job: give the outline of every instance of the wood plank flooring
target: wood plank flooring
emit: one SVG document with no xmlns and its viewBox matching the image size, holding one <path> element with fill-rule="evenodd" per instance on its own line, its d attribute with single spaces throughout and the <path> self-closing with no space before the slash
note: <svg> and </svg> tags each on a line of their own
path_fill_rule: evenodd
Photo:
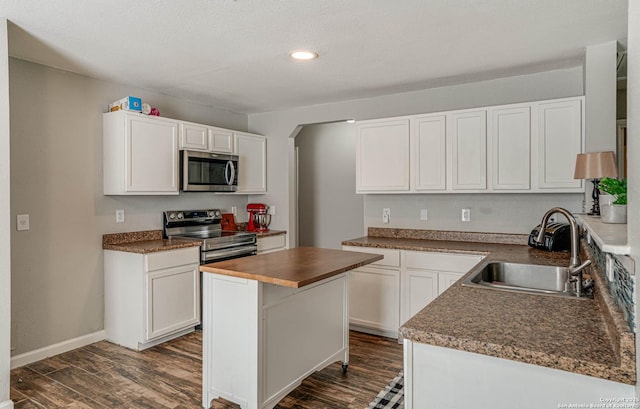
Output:
<svg viewBox="0 0 640 409">
<path fill-rule="evenodd" d="M 11 371 L 11 396 L 16 409 L 69 408 L 171 408 L 179 409 L 201 408 L 202 334 L 195 332 L 141 352 L 132 351 L 105 341 L 100 342 L 37 362 Z M 340 363 L 335 363 L 308 378 L 277 405 L 275 409 L 364 409 L 402 368 L 402 347 L 394 340 L 351 331 L 350 336 L 350 361 L 348 373 L 342 374 Z M 239 409 L 238 405 L 222 400 L 212 402 L 212 409 Z"/>
</svg>

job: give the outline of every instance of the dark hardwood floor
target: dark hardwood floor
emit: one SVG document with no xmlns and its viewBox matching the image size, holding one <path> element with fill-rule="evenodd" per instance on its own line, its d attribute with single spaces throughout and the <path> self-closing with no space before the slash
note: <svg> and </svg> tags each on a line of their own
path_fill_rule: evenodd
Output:
<svg viewBox="0 0 640 409">
<path fill-rule="evenodd" d="M 105 341 L 100 342 L 37 362 L 11 371 L 11 397 L 17 409 L 46 408 L 201 408 L 201 332 L 196 332 L 141 352 L 135 352 Z M 344 409 L 351 408 L 364 409 L 375 397 L 402 369 L 402 347 L 394 340 L 351 331 L 350 336 L 350 360 L 348 372 L 343 375 L 340 363 L 335 363 L 309 377 L 277 405 L 275 409 Z M 238 405 L 222 400 L 216 400 L 211 407 L 217 409 L 238 409 Z"/>
</svg>

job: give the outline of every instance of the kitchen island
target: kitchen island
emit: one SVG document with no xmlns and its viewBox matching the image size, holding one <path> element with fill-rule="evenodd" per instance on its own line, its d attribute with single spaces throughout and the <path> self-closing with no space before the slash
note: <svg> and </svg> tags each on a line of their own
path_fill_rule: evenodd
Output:
<svg viewBox="0 0 640 409">
<path fill-rule="evenodd" d="M 381 255 L 314 248 L 299 247 L 294 249 L 213 263 L 200 266 L 203 276 L 203 407 L 209 408 L 213 399 L 223 398 L 239 404 L 243 409 L 271 409 L 306 377 L 336 361 L 341 360 L 345 371 L 348 364 L 348 298 L 347 271 L 382 259 Z"/>
</svg>

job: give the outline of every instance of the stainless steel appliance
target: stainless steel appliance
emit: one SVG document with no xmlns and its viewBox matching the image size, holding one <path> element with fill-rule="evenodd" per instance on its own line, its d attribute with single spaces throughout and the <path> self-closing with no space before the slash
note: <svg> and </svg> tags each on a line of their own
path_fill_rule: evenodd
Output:
<svg viewBox="0 0 640 409">
<path fill-rule="evenodd" d="M 200 242 L 201 255 L 200 260 L 201 264 L 257 254 L 257 238 L 255 232 L 224 231 L 221 227 L 222 214 L 219 209 L 204 209 L 202 210 L 190 210 L 186 211 L 174 210 L 163 212 L 163 233 L 165 238 L 176 238 L 196 240 Z"/>
<path fill-rule="evenodd" d="M 233 155 L 186 150 L 182 150 L 180 156 L 181 180 L 181 191 L 188 191 L 213 192 L 229 192 L 236 191 L 238 187 L 238 164 L 239 156 Z"/>
<path fill-rule="evenodd" d="M 553 252 L 560 251 L 569 251 L 571 246 L 570 225 L 567 223 L 548 223 L 545 229 L 542 237 L 543 241 L 540 242 L 536 241 L 540 231 L 541 225 L 534 227 L 530 234 L 528 241 L 528 245 L 535 248 Z"/>
</svg>

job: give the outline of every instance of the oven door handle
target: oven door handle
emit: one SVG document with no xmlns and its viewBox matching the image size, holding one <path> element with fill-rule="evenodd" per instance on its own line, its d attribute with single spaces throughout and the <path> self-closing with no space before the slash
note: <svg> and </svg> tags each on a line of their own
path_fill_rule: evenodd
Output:
<svg viewBox="0 0 640 409">
<path fill-rule="evenodd" d="M 241 247 L 231 250 L 225 250 L 206 252 L 203 255 L 202 259 L 202 263 L 213 262 L 219 259 L 224 259 L 235 256 L 240 255 L 250 255 L 255 254 L 257 250 L 257 246 L 253 245 L 254 246 L 247 246 Z"/>
</svg>

